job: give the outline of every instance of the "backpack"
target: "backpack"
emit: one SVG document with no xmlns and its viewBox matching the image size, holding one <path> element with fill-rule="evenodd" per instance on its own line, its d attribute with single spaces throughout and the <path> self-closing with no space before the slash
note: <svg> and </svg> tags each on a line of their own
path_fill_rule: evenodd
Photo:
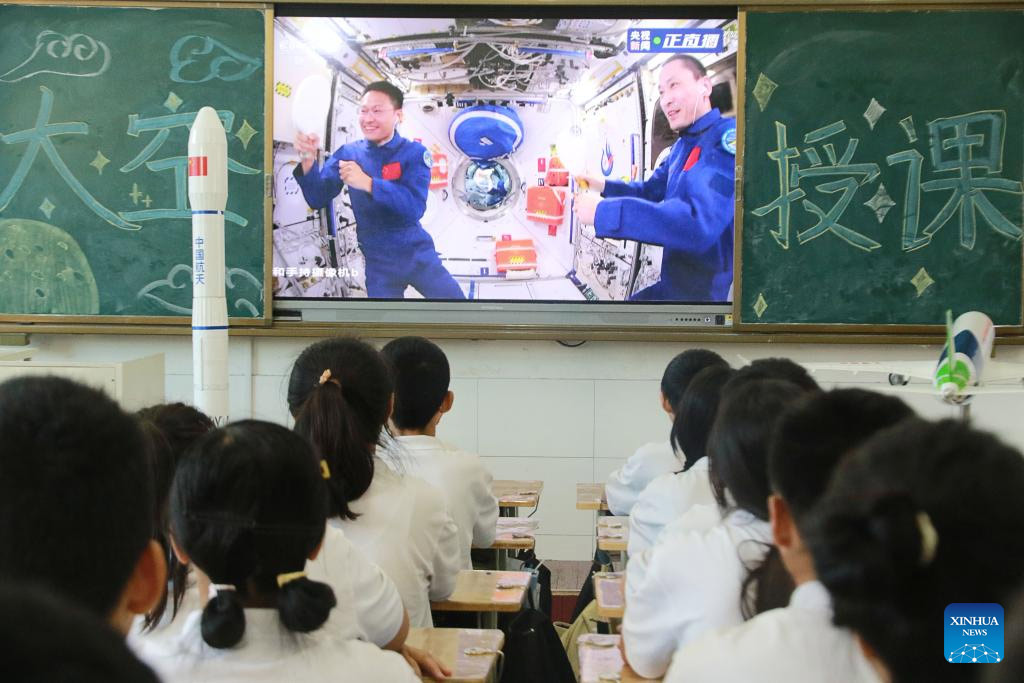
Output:
<svg viewBox="0 0 1024 683">
<path fill-rule="evenodd" d="M 516 558 L 521 564 L 521 571 L 530 571 L 533 575 L 527 595 L 527 601 L 530 607 L 537 609 L 542 612 L 550 618 L 552 607 L 551 572 L 549 568 L 543 565 L 543 561 L 539 560 L 533 550 L 526 550 L 519 553 Z"/>
<path fill-rule="evenodd" d="M 504 647 L 504 669 L 500 683 L 576 683 L 576 678 L 564 648 L 548 616 L 535 608 L 523 608 L 509 624 Z"/>
</svg>

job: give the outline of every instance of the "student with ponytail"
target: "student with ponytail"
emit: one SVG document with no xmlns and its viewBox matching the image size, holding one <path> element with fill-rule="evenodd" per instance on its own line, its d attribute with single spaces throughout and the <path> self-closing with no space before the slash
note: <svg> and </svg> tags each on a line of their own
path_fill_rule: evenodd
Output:
<svg viewBox="0 0 1024 683">
<path fill-rule="evenodd" d="M 350 605 L 339 605 L 329 585 L 309 579 L 304 570 L 307 560 L 318 555 L 324 536 L 328 507 L 321 470 L 307 442 L 286 428 L 269 423 L 250 420 L 229 425 L 205 435 L 178 465 L 170 495 L 171 538 L 180 562 L 190 563 L 210 581 L 209 596 L 204 608 L 189 616 L 178 639 L 162 652 L 146 646 L 141 654 L 170 683 L 238 680 L 315 682 L 336 680 L 340 671 L 353 680 L 388 682 L 418 680 L 401 657 L 357 640 L 347 640 L 327 624 L 333 610 L 347 611 Z"/>
<path fill-rule="evenodd" d="M 743 582 L 749 567 L 763 561 L 771 539 L 767 507 L 769 491 L 766 462 L 769 435 L 777 417 L 805 392 L 793 383 L 777 380 L 760 380 L 745 383 L 731 391 L 727 387 L 708 441 L 711 480 L 721 511 L 721 521 L 709 527 L 674 529 L 663 534 L 656 545 L 638 556 L 631 557 L 627 573 L 626 606 L 622 627 L 624 650 L 631 667 L 643 677 L 664 676 L 676 648 L 713 629 L 742 623 Z"/>
<path fill-rule="evenodd" d="M 142 649 L 142 642 L 177 638 L 185 618 L 176 618 L 178 614 L 185 615 L 201 607 L 199 589 L 187 566 L 177 562 L 169 543 L 168 499 L 172 480 L 179 461 L 191 445 L 215 427 L 211 419 L 194 407 L 181 403 L 151 405 L 136 414 L 154 442 L 154 475 L 158 505 L 156 523 L 158 539 L 168 554 L 168 588 L 165 597 L 145 619 L 138 617 L 128 641 L 136 649 Z M 408 618 L 393 582 L 374 564 L 366 559 L 337 529 L 327 528 L 321 553 L 307 566 L 311 573 L 319 576 L 331 587 L 340 603 L 352 608 L 336 615 L 330 620 L 343 636 L 356 638 L 402 653 L 430 672 L 440 674 L 436 664 L 405 644 L 408 631 Z M 324 558 L 329 558 L 334 571 L 324 569 Z M 156 428 L 161 434 L 152 434 Z"/>
<path fill-rule="evenodd" d="M 930 422 L 914 418 L 878 433 L 840 464 L 806 537 L 819 578 L 832 596 L 835 624 L 853 629 L 884 680 L 899 683 L 979 680 L 987 667 L 950 663 L 956 653 L 943 649 L 944 611 L 950 603 L 996 603 L 1007 607 L 1024 574 L 1024 456 L 990 434 L 953 420 Z M 984 638 L 965 637 L 963 642 L 978 645 Z M 999 653 L 1016 658 L 1021 653 Z"/>
<path fill-rule="evenodd" d="M 461 563 L 457 527 L 447 511 L 442 494 L 419 478 L 404 475 L 379 458 L 388 455 L 383 440 L 389 435 L 385 427 L 393 406 L 393 382 L 388 366 L 377 350 L 358 339 L 337 337 L 320 341 L 306 348 L 296 360 L 289 379 L 288 404 L 295 421 L 295 430 L 311 441 L 327 479 L 330 524 L 342 530 L 347 538 L 394 581 L 413 627 L 431 627 L 430 600 L 445 600 L 452 593 Z M 320 561 L 321 571 L 333 571 L 330 556 Z"/>
</svg>

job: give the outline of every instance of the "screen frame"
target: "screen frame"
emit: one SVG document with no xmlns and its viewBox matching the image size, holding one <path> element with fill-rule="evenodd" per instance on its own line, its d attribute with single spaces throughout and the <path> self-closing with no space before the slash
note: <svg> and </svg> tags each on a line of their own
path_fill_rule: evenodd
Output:
<svg viewBox="0 0 1024 683">
<path fill-rule="evenodd" d="M 272 296 L 274 323 L 299 323 L 316 325 L 350 323 L 361 326 L 395 325 L 409 331 L 449 324 L 452 329 L 478 330 L 481 326 L 497 334 L 513 332 L 519 335 L 533 331 L 544 337 L 562 330 L 582 339 L 590 329 L 607 333 L 688 329 L 722 330 L 732 326 L 734 302 L 672 302 L 479 300 L 455 301 L 421 299 L 311 298 Z M 585 6 L 568 3 L 554 5 L 422 4 L 394 4 L 376 5 L 339 3 L 323 4 L 290 3 L 277 6 L 274 17 L 328 17 L 333 16 L 418 18 L 425 17 L 566 18 L 673 18 L 684 13 L 686 18 L 738 20 L 739 13 L 736 5 L 707 5 Z M 737 193 L 733 214 L 738 217 L 740 209 Z M 737 245 L 735 218 L 733 235 L 734 253 Z M 740 34 L 737 59 L 744 40 Z M 737 156 L 737 176 L 740 161 Z"/>
</svg>

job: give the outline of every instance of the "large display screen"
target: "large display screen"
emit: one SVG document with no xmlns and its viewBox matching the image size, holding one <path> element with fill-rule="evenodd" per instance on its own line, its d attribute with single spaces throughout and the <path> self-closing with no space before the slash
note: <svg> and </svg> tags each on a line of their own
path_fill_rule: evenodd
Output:
<svg viewBox="0 0 1024 683">
<path fill-rule="evenodd" d="M 424 299 L 441 302 L 632 303 L 723 304 L 731 300 L 735 171 L 735 89 L 737 26 L 734 17 L 679 16 L 687 7 L 665 7 L 663 18 L 587 18 L 563 9 L 561 18 L 476 16 L 357 16 L 336 7 L 337 16 L 277 16 L 274 34 L 274 127 L 273 292 L 276 300 L 385 301 Z"/>
</svg>

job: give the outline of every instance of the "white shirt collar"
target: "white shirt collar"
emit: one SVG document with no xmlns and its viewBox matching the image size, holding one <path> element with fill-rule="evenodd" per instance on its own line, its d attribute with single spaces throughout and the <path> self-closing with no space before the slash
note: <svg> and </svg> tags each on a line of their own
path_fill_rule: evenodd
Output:
<svg viewBox="0 0 1024 683">
<path fill-rule="evenodd" d="M 394 437 L 404 448 L 409 450 L 432 449 L 441 448 L 443 445 L 439 438 L 426 435 L 404 435 Z"/>
<path fill-rule="evenodd" d="M 820 581 L 812 580 L 798 585 L 791 595 L 789 606 L 812 611 L 826 611 L 832 613 L 831 598 L 825 586 Z"/>
<path fill-rule="evenodd" d="M 696 471 L 700 471 L 705 472 L 709 470 L 709 458 L 706 456 L 699 459 L 691 465 L 691 466 L 686 472 Z"/>
</svg>

